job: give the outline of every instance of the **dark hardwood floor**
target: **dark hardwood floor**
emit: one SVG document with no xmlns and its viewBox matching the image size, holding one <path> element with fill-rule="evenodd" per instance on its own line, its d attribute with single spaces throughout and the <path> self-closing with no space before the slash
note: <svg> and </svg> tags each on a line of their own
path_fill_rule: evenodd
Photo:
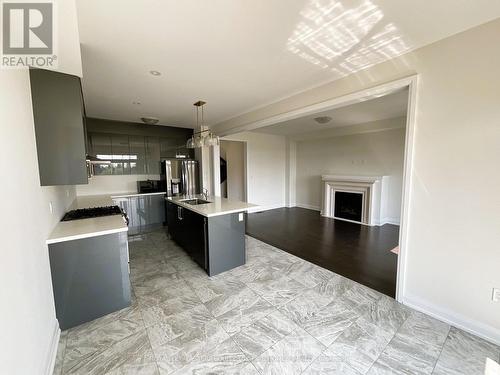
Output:
<svg viewBox="0 0 500 375">
<path fill-rule="evenodd" d="M 320 216 L 319 212 L 301 208 L 281 208 L 257 213 L 248 214 L 246 230 L 247 234 L 269 244 L 370 287 L 394 298 L 396 287 L 397 256 L 389 251 L 398 245 L 399 226 L 387 224 L 379 227 L 371 227 Z"/>
</svg>

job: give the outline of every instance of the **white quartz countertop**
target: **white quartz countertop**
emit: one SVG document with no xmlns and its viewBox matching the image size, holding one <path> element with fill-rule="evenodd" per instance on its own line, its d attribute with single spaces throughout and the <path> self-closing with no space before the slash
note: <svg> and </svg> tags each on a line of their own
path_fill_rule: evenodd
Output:
<svg viewBox="0 0 500 375">
<path fill-rule="evenodd" d="M 47 244 L 52 244 L 67 241 L 127 231 L 128 227 L 124 219 L 121 215 L 108 216 L 61 222 L 58 223 L 46 241 Z M 70 210 L 82 208 L 89 208 L 115 205 L 110 195 L 95 195 L 93 196 L 80 196 L 76 198 L 69 209 Z"/>
<path fill-rule="evenodd" d="M 130 192 L 128 193 L 122 193 L 112 194 L 111 197 L 113 199 L 123 198 L 139 196 L 161 195 L 165 195 L 166 193 L 167 192 L 162 192 L 144 193 Z"/>
<path fill-rule="evenodd" d="M 223 215 L 227 214 L 247 211 L 249 208 L 256 207 L 256 205 L 240 201 L 217 197 L 209 196 L 207 200 L 201 195 L 197 195 L 193 196 L 167 197 L 166 200 L 170 201 L 180 206 L 202 215 L 208 217 Z M 196 198 L 206 200 L 211 203 L 197 205 L 193 205 L 183 202 L 183 200 L 192 199 Z"/>
</svg>

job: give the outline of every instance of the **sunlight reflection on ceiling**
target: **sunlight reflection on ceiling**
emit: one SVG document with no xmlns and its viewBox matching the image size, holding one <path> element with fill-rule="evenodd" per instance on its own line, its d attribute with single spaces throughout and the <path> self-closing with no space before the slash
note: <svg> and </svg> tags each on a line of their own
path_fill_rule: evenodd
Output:
<svg viewBox="0 0 500 375">
<path fill-rule="evenodd" d="M 341 0 L 309 0 L 308 5 L 300 12 L 301 19 L 287 42 L 287 50 L 297 55 L 307 61 L 324 69 L 330 69 L 342 77 L 401 55 L 410 50 L 410 46 L 393 23 L 384 22 L 384 14 L 378 7 L 369 0 L 349 1 L 349 7 L 345 7 Z"/>
</svg>

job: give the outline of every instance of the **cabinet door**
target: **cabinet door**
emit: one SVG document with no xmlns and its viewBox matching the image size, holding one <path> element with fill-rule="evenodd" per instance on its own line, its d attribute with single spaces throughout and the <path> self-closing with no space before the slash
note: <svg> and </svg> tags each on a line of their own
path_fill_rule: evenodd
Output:
<svg viewBox="0 0 500 375">
<path fill-rule="evenodd" d="M 138 224 L 140 232 L 142 232 L 146 229 L 149 224 L 148 210 L 148 206 L 149 196 L 137 196 L 132 198 L 136 201 L 136 211 Z"/>
<path fill-rule="evenodd" d="M 138 216 L 137 207 L 137 202 L 138 204 L 136 197 L 129 197 L 128 199 L 127 197 L 128 205 L 128 209 L 129 211 L 127 212 L 129 219 L 129 235 L 133 235 L 141 233 L 140 232 L 140 220 Z"/>
<path fill-rule="evenodd" d="M 121 175 L 125 175 L 130 174 L 130 154 L 129 139 L 128 135 L 116 134 L 112 134 L 111 138 L 112 140 L 112 151 L 113 157 L 112 170 L 112 174 Z"/>
<path fill-rule="evenodd" d="M 206 262 L 205 251 L 206 219 L 205 217 L 189 210 L 185 210 L 184 221 L 186 241 L 185 245 L 189 254 L 193 259 L 197 263 L 204 269 L 207 267 Z"/>
<path fill-rule="evenodd" d="M 113 157 L 112 152 L 112 140 L 110 134 L 98 133 L 92 133 L 89 135 L 90 139 L 91 153 L 99 159 L 111 161 Z M 112 175 L 112 169 L 111 164 L 94 164 L 94 175 Z"/>
<path fill-rule="evenodd" d="M 41 186 L 88 184 L 87 174 L 85 142 L 83 116 L 83 104 L 80 81 L 79 77 L 41 69 L 30 69 L 29 73 L 31 85 L 31 93 L 38 159 L 40 182 Z"/>
<path fill-rule="evenodd" d="M 113 159 L 111 166 L 113 176 L 114 175 L 126 175 L 130 174 L 130 164 L 129 158 L 130 152 L 129 143 L 129 139 L 128 135 L 114 134 L 111 137 L 111 147 Z"/>
<path fill-rule="evenodd" d="M 146 148 L 145 137 L 143 136 L 129 135 L 130 159 L 130 174 L 146 174 Z"/>
<path fill-rule="evenodd" d="M 146 174 L 160 174 L 160 145 L 158 137 L 146 137 Z"/>
<path fill-rule="evenodd" d="M 155 226 L 159 226 L 163 224 L 165 220 L 165 206 L 164 195 L 151 195 L 150 197 L 148 210 L 149 212 L 149 217 L 150 225 Z"/>
<path fill-rule="evenodd" d="M 175 158 L 179 156 L 186 158 L 194 158 L 194 150 L 186 149 L 186 141 L 187 141 L 185 137 L 178 137 L 166 138 L 162 137 L 160 140 L 160 155 L 162 159 L 169 158 Z"/>
<path fill-rule="evenodd" d="M 178 154 L 177 150 L 178 150 L 180 146 L 185 146 L 185 140 L 176 138 L 166 138 L 162 137 L 161 139 L 160 137 L 160 154 L 161 158 L 176 158 L 177 154 Z"/>
<path fill-rule="evenodd" d="M 166 212 L 167 220 L 167 224 L 169 233 L 172 238 L 177 241 L 178 236 L 177 211 L 177 206 L 171 202 L 167 202 L 167 208 Z"/>
</svg>

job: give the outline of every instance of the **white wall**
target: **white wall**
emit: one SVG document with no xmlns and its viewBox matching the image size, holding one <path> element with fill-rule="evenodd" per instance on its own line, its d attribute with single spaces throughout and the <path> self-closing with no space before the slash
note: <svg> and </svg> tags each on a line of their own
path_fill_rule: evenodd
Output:
<svg viewBox="0 0 500 375">
<path fill-rule="evenodd" d="M 286 150 L 286 163 L 285 186 L 285 199 L 287 207 L 295 207 L 297 204 L 297 198 L 296 194 L 297 190 L 297 142 L 288 138 L 287 137 Z"/>
<path fill-rule="evenodd" d="M 137 181 L 150 179 L 153 180 L 160 180 L 160 175 L 112 175 L 110 176 L 95 176 L 90 179 L 88 185 L 80 185 L 76 186 L 76 192 L 78 196 L 110 194 L 123 193 L 133 193 L 137 192 Z"/>
<path fill-rule="evenodd" d="M 0 70 L 0 167 L 4 178 L 0 187 L 3 201 L 1 218 L 2 238 L 0 270 L 0 374 L 46 374 L 50 368 L 58 336 L 58 326 L 55 314 L 47 246 L 44 241 L 75 198 L 75 187 L 40 187 L 28 70 Z M 59 46 L 59 70 L 81 76 L 81 71 L 75 5 L 73 1 L 59 1 L 59 35 L 64 34 L 64 39 Z M 49 202 L 53 204 L 53 214 L 49 210 Z"/>
<path fill-rule="evenodd" d="M 245 192 L 246 187 L 245 178 L 246 171 L 245 162 L 245 143 L 236 141 L 220 141 L 220 156 L 226 160 L 227 168 L 227 180 L 225 186 L 227 193 L 227 198 L 233 200 L 246 201 Z"/>
<path fill-rule="evenodd" d="M 419 77 L 417 96 L 413 170 L 411 177 L 411 193 L 407 255 L 406 282 L 402 286 L 403 300 L 407 303 L 482 335 L 500 344 L 500 304 L 491 301 L 492 287 L 500 287 L 500 213 L 500 108 L 500 50 L 497 46 L 500 33 L 499 19 L 336 81 L 310 90 L 212 127 L 217 133 L 241 131 L 257 121 L 394 80 L 417 73 Z"/>
<path fill-rule="evenodd" d="M 388 198 L 385 210 L 386 216 L 383 220 L 399 225 L 401 207 L 405 132 L 405 118 L 398 118 L 402 128 L 392 130 L 361 134 L 357 134 L 297 142 L 297 178 L 296 183 L 297 205 L 320 210 L 321 204 L 322 191 L 321 174 L 359 175 L 373 176 L 382 175 L 388 176 Z"/>
<path fill-rule="evenodd" d="M 246 142 L 247 146 L 247 202 L 260 205 L 259 210 L 275 208 L 285 206 L 285 180 L 286 158 L 286 137 L 255 133 L 245 132 L 224 137 L 224 140 L 233 140 Z"/>
</svg>

